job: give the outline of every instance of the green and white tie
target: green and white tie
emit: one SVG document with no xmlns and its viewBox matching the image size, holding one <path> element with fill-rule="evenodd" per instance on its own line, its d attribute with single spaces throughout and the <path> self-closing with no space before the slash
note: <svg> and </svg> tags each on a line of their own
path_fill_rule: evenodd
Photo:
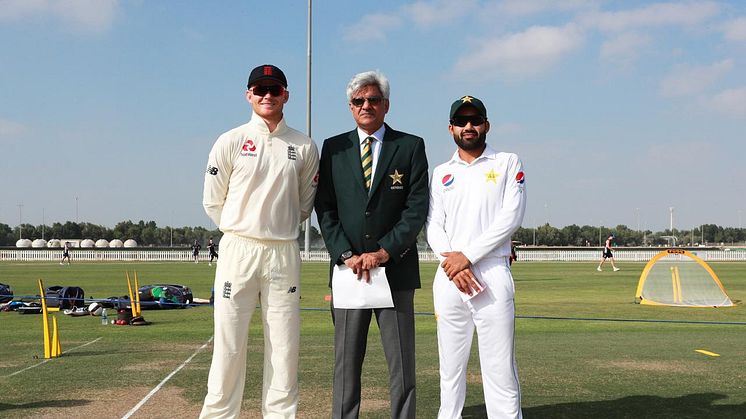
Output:
<svg viewBox="0 0 746 419">
<path fill-rule="evenodd" d="M 375 139 L 372 137 L 368 137 L 364 140 L 363 147 L 361 157 L 362 166 L 366 190 L 369 191 L 371 186 L 372 174 L 372 161 L 371 142 Z"/>
</svg>

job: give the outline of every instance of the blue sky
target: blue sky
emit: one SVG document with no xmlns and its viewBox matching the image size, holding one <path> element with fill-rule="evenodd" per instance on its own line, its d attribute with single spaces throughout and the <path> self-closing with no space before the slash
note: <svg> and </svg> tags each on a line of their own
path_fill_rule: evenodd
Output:
<svg viewBox="0 0 746 419">
<path fill-rule="evenodd" d="M 313 2 L 312 136 L 320 147 L 323 139 L 355 127 L 345 99 L 345 85 L 356 72 L 379 68 L 391 81 L 391 108 L 386 120 L 392 127 L 425 137 L 430 168 L 447 160 L 456 148 L 446 129 L 450 102 L 467 93 L 485 101 L 492 127 L 487 140 L 495 149 L 519 153 L 525 164 L 529 203 L 523 226 L 585 224 L 661 230 L 669 226 L 669 207 L 673 207 L 676 229 L 707 223 L 738 227 L 744 225 L 746 205 L 746 2 L 681 1 L 673 2 L 562 0 L 449 1 L 445 0 L 356 2 L 330 0 Z M 76 219 L 111 226 L 122 220 L 154 220 L 160 225 L 212 225 L 201 207 L 202 181 L 208 152 L 219 134 L 245 122 L 251 114 L 243 94 L 248 73 L 256 64 L 273 63 L 285 70 L 292 96 L 284 114 L 290 126 L 306 131 L 307 3 L 303 1 L 85 0 L 0 0 L 0 156 L 4 177 L 0 191 L 0 222 L 15 226 L 20 222 L 36 224 Z"/>
</svg>

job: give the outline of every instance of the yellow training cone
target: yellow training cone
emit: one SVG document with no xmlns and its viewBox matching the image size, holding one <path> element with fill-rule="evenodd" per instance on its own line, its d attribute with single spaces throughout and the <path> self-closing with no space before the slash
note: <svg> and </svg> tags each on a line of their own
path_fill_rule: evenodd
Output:
<svg viewBox="0 0 746 419">
<path fill-rule="evenodd" d="M 42 309 L 43 329 L 44 357 L 45 359 L 49 359 L 51 355 L 50 346 L 50 339 L 48 317 L 48 313 L 46 304 L 44 288 L 43 283 L 39 278 L 38 283 L 40 291 Z"/>
</svg>

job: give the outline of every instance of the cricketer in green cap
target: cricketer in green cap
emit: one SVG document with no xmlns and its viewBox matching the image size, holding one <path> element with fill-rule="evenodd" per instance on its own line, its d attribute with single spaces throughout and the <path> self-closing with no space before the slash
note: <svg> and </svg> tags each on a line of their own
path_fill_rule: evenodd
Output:
<svg viewBox="0 0 746 419">
<path fill-rule="evenodd" d="M 485 107 L 481 100 L 472 96 L 466 95 L 457 100 L 452 103 L 450 110 L 449 119 L 452 119 L 458 110 L 463 106 L 470 105 L 476 109 L 481 116 L 487 119 L 487 112 Z"/>
</svg>

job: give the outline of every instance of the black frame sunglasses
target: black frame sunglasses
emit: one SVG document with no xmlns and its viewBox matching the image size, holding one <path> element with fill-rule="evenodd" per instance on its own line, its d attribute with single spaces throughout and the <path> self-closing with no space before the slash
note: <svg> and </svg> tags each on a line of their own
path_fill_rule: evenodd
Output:
<svg viewBox="0 0 746 419">
<path fill-rule="evenodd" d="M 480 115 L 455 115 L 450 121 L 451 124 L 458 127 L 465 127 L 469 122 L 473 126 L 478 126 L 484 124 L 488 119 Z"/>
<path fill-rule="evenodd" d="M 268 92 L 272 96 L 278 96 L 282 95 L 285 90 L 284 86 L 278 85 L 270 85 L 266 86 L 262 85 L 258 85 L 251 88 L 252 94 L 259 96 L 265 96 Z"/>
<path fill-rule="evenodd" d="M 362 107 L 367 100 L 370 105 L 374 106 L 378 105 L 383 102 L 384 98 L 381 96 L 371 96 L 369 97 L 360 97 L 352 98 L 350 101 L 351 104 L 356 107 Z"/>
</svg>

